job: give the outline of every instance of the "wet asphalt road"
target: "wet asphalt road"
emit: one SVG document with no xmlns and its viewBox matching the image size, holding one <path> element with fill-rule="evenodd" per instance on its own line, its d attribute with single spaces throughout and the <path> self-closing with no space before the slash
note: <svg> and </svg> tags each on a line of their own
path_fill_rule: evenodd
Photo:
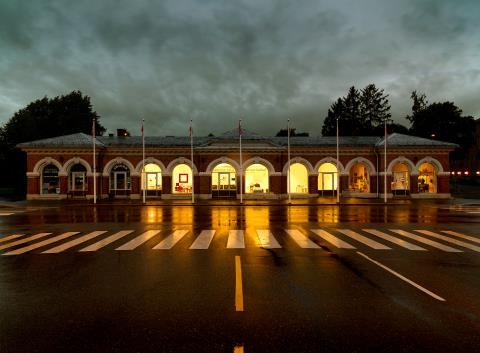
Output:
<svg viewBox="0 0 480 353">
<path fill-rule="evenodd" d="M 480 246 L 480 206 L 451 206 L 447 204 L 422 202 L 403 205 L 337 206 L 153 206 L 55 206 L 37 205 L 16 209 L 0 209 L 0 352 L 233 352 L 236 345 L 247 352 L 477 352 L 480 342 L 480 254 L 474 246 Z M 100 229 L 107 232 L 57 253 L 41 253 Z M 4 255 L 66 232 L 80 232 L 67 238 L 15 255 Z M 372 228 L 425 250 L 413 251 L 365 232 Z M 134 231 L 95 251 L 78 251 L 125 229 Z M 190 249 L 203 230 L 217 230 L 207 249 Z M 130 251 L 115 250 L 149 230 L 159 232 Z M 270 230 L 279 247 L 269 249 L 259 246 L 258 230 Z M 152 249 L 176 230 L 188 231 L 169 249 Z M 340 248 L 314 233 L 311 229 L 321 229 L 356 248 Z M 377 249 L 341 233 L 345 228 L 391 249 Z M 232 230 L 244 230 L 244 249 L 228 248 Z M 236 255 L 240 259 L 243 311 L 236 311 L 238 288 L 238 269 L 235 264 Z M 302 248 L 286 230 L 294 230 L 319 248 Z M 7 247 L 2 246 L 42 232 L 53 233 L 42 238 Z M 460 252 L 448 252 L 424 243 L 421 239 L 450 247 Z M 390 230 L 400 229 L 420 237 L 413 240 Z M 424 230 L 445 236 L 447 240 L 421 234 L 416 230 Z M 441 231 L 454 231 L 474 238 L 464 239 Z M 26 234 L 5 242 L 1 238 L 17 234 Z"/>
</svg>

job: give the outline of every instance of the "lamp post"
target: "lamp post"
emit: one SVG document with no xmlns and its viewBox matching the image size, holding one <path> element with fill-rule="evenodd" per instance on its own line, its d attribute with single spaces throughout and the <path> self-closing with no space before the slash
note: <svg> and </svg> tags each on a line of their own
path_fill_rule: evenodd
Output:
<svg viewBox="0 0 480 353">
<path fill-rule="evenodd" d="M 287 189 L 288 199 L 288 203 L 291 204 L 291 199 L 290 180 L 291 164 L 290 159 L 290 119 L 288 119 L 287 122 L 287 156 L 288 162 L 287 181 Z"/>
<path fill-rule="evenodd" d="M 341 203 L 340 202 L 340 179 L 339 156 L 339 118 L 337 115 L 336 120 L 336 155 L 337 175 L 337 204 Z"/>
<path fill-rule="evenodd" d="M 384 124 L 384 203 L 387 203 L 387 119 L 385 119 Z"/>
</svg>

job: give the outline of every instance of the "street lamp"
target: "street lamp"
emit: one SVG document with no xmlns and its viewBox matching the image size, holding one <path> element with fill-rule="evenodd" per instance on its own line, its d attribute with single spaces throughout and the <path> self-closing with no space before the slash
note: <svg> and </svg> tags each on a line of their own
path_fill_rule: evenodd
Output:
<svg viewBox="0 0 480 353">
<path fill-rule="evenodd" d="M 340 202 L 340 177 L 339 158 L 339 116 L 337 116 L 336 119 L 336 157 L 337 177 L 337 204 L 341 203 Z"/>
</svg>

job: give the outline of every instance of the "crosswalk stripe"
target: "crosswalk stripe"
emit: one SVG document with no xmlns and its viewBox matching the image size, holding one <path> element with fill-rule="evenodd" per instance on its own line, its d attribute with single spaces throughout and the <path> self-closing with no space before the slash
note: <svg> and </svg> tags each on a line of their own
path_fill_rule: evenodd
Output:
<svg viewBox="0 0 480 353">
<path fill-rule="evenodd" d="M 229 233 L 227 244 L 227 248 L 245 248 L 244 235 L 244 231 L 242 230 L 230 230 Z"/>
<path fill-rule="evenodd" d="M 480 243 L 480 239 L 472 236 L 465 235 L 465 234 L 453 231 L 442 231 L 442 233 L 444 233 L 462 238 L 468 240 L 472 241 L 473 242 Z"/>
<path fill-rule="evenodd" d="M 37 243 L 32 244 L 28 246 L 17 249 L 3 254 L 4 255 L 17 255 L 22 254 L 27 252 L 44 246 L 65 239 L 74 235 L 78 234 L 80 232 L 67 232 L 57 236 L 47 239 Z"/>
<path fill-rule="evenodd" d="M 277 248 L 281 248 L 281 246 L 275 238 L 270 230 L 256 230 L 257 236 L 257 245 L 264 248 L 270 249 Z"/>
<path fill-rule="evenodd" d="M 480 247 L 477 246 L 460 240 L 451 238 L 431 231 L 425 230 L 415 230 L 415 231 L 420 233 L 426 235 L 439 239 L 464 247 L 477 252 L 480 252 Z"/>
<path fill-rule="evenodd" d="M 32 241 L 46 236 L 51 234 L 53 233 L 38 233 L 38 234 L 9 243 L 5 244 L 0 246 L 0 250 L 6 249 L 12 247 Z"/>
<path fill-rule="evenodd" d="M 166 250 L 170 249 L 188 233 L 188 230 L 175 230 L 174 232 L 170 234 L 170 235 L 155 246 L 154 245 L 153 249 L 157 249 Z"/>
<path fill-rule="evenodd" d="M 79 250 L 81 252 L 91 252 L 96 251 L 127 235 L 132 233 L 134 231 L 132 230 L 124 230 L 116 233 L 110 236 L 99 241 Z"/>
<path fill-rule="evenodd" d="M 82 243 L 87 241 L 107 232 L 108 231 L 95 231 L 78 238 L 66 243 L 60 245 L 42 252 L 43 253 L 58 253 L 68 249 Z"/>
<path fill-rule="evenodd" d="M 350 237 L 355 240 L 360 242 L 374 249 L 379 250 L 391 250 L 391 248 L 385 245 L 368 238 L 358 233 L 348 229 L 337 229 L 337 231 L 345 235 Z"/>
<path fill-rule="evenodd" d="M 462 252 L 462 251 L 451 247 L 431 240 L 403 230 L 399 229 L 391 229 L 389 230 L 395 233 L 406 237 L 417 241 L 431 246 L 447 252 Z"/>
<path fill-rule="evenodd" d="M 302 248 L 307 248 L 316 249 L 320 248 L 317 244 L 308 238 L 308 237 L 298 230 L 294 229 L 286 229 L 286 231 L 295 242 Z"/>
<path fill-rule="evenodd" d="M 19 237 L 23 236 L 25 234 L 11 234 L 13 235 L 2 237 L 0 238 L 0 242 L 3 242 L 18 238 Z"/>
<path fill-rule="evenodd" d="M 9 216 L 14 214 L 15 213 L 10 213 L 0 212 L 0 216 Z"/>
<path fill-rule="evenodd" d="M 160 230 L 148 230 L 140 235 L 119 247 L 118 246 L 115 250 L 123 251 L 127 251 L 135 249 L 149 240 L 159 233 L 160 233 Z"/>
<path fill-rule="evenodd" d="M 355 249 L 355 247 L 348 243 L 338 238 L 326 231 L 321 229 L 311 229 L 312 233 L 313 232 L 325 240 L 338 248 Z"/>
<path fill-rule="evenodd" d="M 215 230 L 202 230 L 201 232 L 192 244 L 189 249 L 208 249 L 211 242 L 216 232 Z"/>
<path fill-rule="evenodd" d="M 407 249 L 417 251 L 427 251 L 426 249 L 398 238 L 392 236 L 383 232 L 379 231 L 375 229 L 361 229 L 364 231 L 371 234 L 379 237 L 383 239 L 391 242 Z"/>
</svg>

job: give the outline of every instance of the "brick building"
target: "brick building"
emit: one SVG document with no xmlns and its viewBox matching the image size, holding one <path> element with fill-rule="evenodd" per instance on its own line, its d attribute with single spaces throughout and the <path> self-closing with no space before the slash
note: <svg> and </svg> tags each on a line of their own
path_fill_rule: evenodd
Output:
<svg viewBox="0 0 480 353">
<path fill-rule="evenodd" d="M 138 136 L 99 136 L 96 140 L 96 161 L 97 195 L 101 198 L 141 198 L 143 185 L 148 198 L 191 198 L 192 189 L 197 198 L 238 198 L 242 187 L 245 199 L 284 198 L 289 194 L 294 198 L 333 196 L 338 188 L 343 197 L 384 197 L 384 137 L 340 137 L 339 142 L 340 159 L 336 161 L 336 137 L 290 137 L 290 160 L 288 160 L 287 137 L 266 137 L 244 130 L 242 137 L 242 157 L 243 173 L 241 173 L 238 130 L 232 130 L 217 137 L 193 137 L 193 164 L 191 158 L 190 137 L 145 137 L 146 159 L 142 161 L 142 138 Z M 82 133 L 23 143 L 17 146 L 27 153 L 27 199 L 93 198 L 93 137 Z M 454 144 L 394 133 L 387 138 L 387 196 L 420 198 L 449 197 L 449 153 L 455 148 Z"/>
</svg>

